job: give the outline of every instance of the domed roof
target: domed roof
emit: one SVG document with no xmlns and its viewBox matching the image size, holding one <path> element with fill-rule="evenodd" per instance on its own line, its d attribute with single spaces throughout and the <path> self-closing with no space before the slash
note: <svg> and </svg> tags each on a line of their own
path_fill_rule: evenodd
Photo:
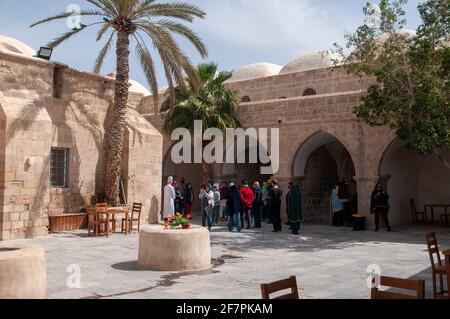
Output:
<svg viewBox="0 0 450 319">
<path fill-rule="evenodd" d="M 263 63 L 258 63 L 245 66 L 239 69 L 234 72 L 232 77 L 224 83 L 228 83 L 242 81 L 259 78 L 263 77 L 267 77 L 275 75 L 278 75 L 283 66 L 270 63 L 261 62 Z"/>
<path fill-rule="evenodd" d="M 24 43 L 15 39 L 2 35 L 0 35 L 0 51 L 7 53 L 11 53 L 18 54 L 29 57 L 32 57 L 36 55 L 36 51 Z"/>
<path fill-rule="evenodd" d="M 129 80 L 130 85 L 129 90 L 129 92 L 135 93 L 142 94 L 145 96 L 151 95 L 151 94 L 148 89 L 146 89 L 143 85 L 138 82 L 134 80 Z"/>
<path fill-rule="evenodd" d="M 335 54 L 328 50 L 324 50 L 326 51 L 321 51 L 303 54 L 301 56 L 289 63 L 281 70 L 280 75 L 284 74 L 302 72 L 318 69 L 325 68 L 333 66 L 333 60 L 339 58 L 339 55 Z"/>
<path fill-rule="evenodd" d="M 131 93 L 144 94 L 142 95 L 147 96 L 151 95 L 151 94 L 147 88 L 146 88 L 140 83 L 134 80 L 130 79 L 129 82 L 129 92 Z M 114 73 L 110 73 L 106 75 L 107 77 L 116 78 L 116 74 Z"/>
</svg>

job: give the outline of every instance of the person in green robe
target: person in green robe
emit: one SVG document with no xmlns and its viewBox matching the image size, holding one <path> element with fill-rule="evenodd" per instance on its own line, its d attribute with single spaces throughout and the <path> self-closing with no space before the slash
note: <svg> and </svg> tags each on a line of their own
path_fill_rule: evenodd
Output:
<svg viewBox="0 0 450 319">
<path fill-rule="evenodd" d="M 291 184 L 290 197 L 289 195 L 288 206 L 288 212 L 289 222 L 291 226 L 292 232 L 293 234 L 298 235 L 299 233 L 302 215 L 301 212 L 301 196 L 300 191 L 298 185 L 294 184 Z"/>
</svg>

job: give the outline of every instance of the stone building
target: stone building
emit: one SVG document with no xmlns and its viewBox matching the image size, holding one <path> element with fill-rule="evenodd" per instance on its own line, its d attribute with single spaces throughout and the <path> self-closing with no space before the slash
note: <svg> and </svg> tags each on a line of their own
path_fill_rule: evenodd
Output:
<svg viewBox="0 0 450 319">
<path fill-rule="evenodd" d="M 393 131 L 385 127 L 370 128 L 352 114 L 371 81 L 351 76 L 342 68 L 332 68 L 332 53 L 322 51 L 303 55 L 284 66 L 267 63 L 257 63 L 237 69 L 227 85 L 237 91 L 241 101 L 236 115 L 244 128 L 280 128 L 280 168 L 275 175 L 285 192 L 290 181 L 298 182 L 302 190 L 304 216 L 307 222 L 326 224 L 330 223 L 329 200 L 331 184 L 344 180 L 349 183 L 355 210 L 369 217 L 370 196 L 375 184 L 379 181 L 385 185 L 391 197 L 390 219 L 394 225 L 409 223 L 411 219 L 409 199 L 415 199 L 418 208 L 427 203 L 450 203 L 450 170 L 434 156 L 419 156 L 407 150 L 404 142 L 398 140 Z M 113 75 L 106 77 L 74 70 L 64 65 L 34 58 L 35 51 L 19 41 L 0 36 L 0 132 L 2 139 L 0 146 L 0 240 L 46 235 L 49 216 L 66 212 L 76 212 L 90 201 L 91 197 L 102 191 L 104 182 L 103 141 L 108 125 L 107 110 L 112 106 L 114 83 Z M 196 191 L 200 185 L 201 164 L 173 164 L 170 154 L 173 143 L 161 130 L 164 118 L 150 93 L 139 83 L 131 81 L 126 156 L 123 167 L 124 185 L 128 201 L 144 202 L 144 218 L 146 222 L 157 222 L 161 207 L 161 189 L 169 175 L 192 182 Z M 213 164 L 210 168 L 214 181 L 228 180 L 239 183 L 242 178 L 261 181 L 270 177 L 261 175 L 257 164 Z M 450 162 L 449 153 L 442 156 Z"/>
<path fill-rule="evenodd" d="M 429 203 L 450 203 L 450 170 L 435 156 L 419 156 L 405 148 L 405 143 L 397 139 L 394 132 L 386 127 L 370 127 L 355 117 L 353 111 L 360 101 L 370 83 L 370 79 L 361 79 L 348 74 L 345 69 L 332 67 L 333 56 L 329 51 L 304 54 L 285 66 L 268 63 L 257 63 L 237 69 L 227 85 L 237 91 L 241 100 L 237 116 L 244 128 L 280 128 L 280 169 L 275 175 L 286 193 L 289 181 L 299 182 L 303 193 L 303 210 L 306 221 L 326 224 L 330 222 L 329 198 L 331 186 L 338 181 L 344 181 L 349 183 L 354 209 L 368 217 L 367 221 L 372 221 L 370 214 L 370 197 L 375 185 L 379 181 L 386 186 L 391 198 L 390 223 L 397 225 L 411 222 L 410 199 L 415 199 L 418 209 Z M 260 176 L 255 165 L 216 165 L 212 167 L 214 181 L 228 180 L 240 183 L 241 178 L 262 181 L 270 176 Z M 200 183 L 200 165 L 174 165 L 170 157 L 171 141 L 165 136 L 164 143 L 164 177 L 172 175 L 177 178 L 184 177 L 195 185 Z M 164 116 L 154 114 L 153 98 L 147 96 L 138 108 L 155 127 L 161 129 Z M 443 155 L 444 159 L 450 160 L 449 153 Z"/>
<path fill-rule="evenodd" d="M 80 212 L 80 208 L 90 203 L 93 196 L 97 196 L 104 191 L 104 138 L 110 124 L 107 114 L 113 103 L 114 89 L 114 79 L 71 69 L 67 66 L 34 57 L 36 51 L 17 40 L 0 35 L 0 235 L 0 240 L 32 237 L 47 234 L 48 230 L 49 216 L 64 213 Z M 142 220 L 150 223 L 158 221 L 161 204 L 162 135 L 135 109 L 148 92 L 136 83 L 132 81 L 126 136 L 126 150 L 122 168 L 124 189 L 128 202 L 142 202 L 144 206 Z"/>
</svg>

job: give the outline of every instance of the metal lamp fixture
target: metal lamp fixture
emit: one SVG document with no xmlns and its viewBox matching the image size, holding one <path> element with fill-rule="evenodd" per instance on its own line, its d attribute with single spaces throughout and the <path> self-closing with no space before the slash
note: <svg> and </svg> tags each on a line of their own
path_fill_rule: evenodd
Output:
<svg viewBox="0 0 450 319">
<path fill-rule="evenodd" d="M 46 60 L 50 60 L 50 59 L 52 55 L 53 49 L 51 48 L 45 47 L 41 47 L 37 53 L 37 55 L 38 57 Z"/>
</svg>

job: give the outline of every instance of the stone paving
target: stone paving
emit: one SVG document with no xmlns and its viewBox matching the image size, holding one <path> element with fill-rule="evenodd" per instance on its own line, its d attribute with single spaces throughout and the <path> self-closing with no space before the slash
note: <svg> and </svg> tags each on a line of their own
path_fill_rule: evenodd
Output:
<svg viewBox="0 0 450 319">
<path fill-rule="evenodd" d="M 241 298 L 260 299 L 260 283 L 273 281 L 293 275 L 297 276 L 302 299 L 324 298 L 351 299 L 368 298 L 370 293 L 366 285 L 367 265 L 378 264 L 385 275 L 407 278 L 425 279 L 427 283 L 427 297 L 431 297 L 431 271 L 424 238 L 426 232 L 432 230 L 437 232 L 441 250 L 450 248 L 450 230 L 438 227 L 416 226 L 399 227 L 393 232 L 354 232 L 349 228 L 335 228 L 317 225 L 304 225 L 300 236 L 291 235 L 286 232 L 277 234 L 270 232 L 270 225 L 264 225 L 263 230 L 229 234 L 224 227 L 215 227 L 211 235 L 213 262 L 212 270 L 200 273 L 178 273 L 142 271 L 137 269 L 138 235 L 125 236 L 117 234 L 110 237 L 88 238 L 85 231 L 51 235 L 38 239 L 0 242 L 0 247 L 22 244 L 38 244 L 47 250 L 48 297 L 61 299 L 88 298 L 129 298 L 210 299 L 221 298 L 230 299 Z M 71 289 L 67 287 L 68 265 L 77 264 L 81 267 L 81 289 Z"/>
</svg>

